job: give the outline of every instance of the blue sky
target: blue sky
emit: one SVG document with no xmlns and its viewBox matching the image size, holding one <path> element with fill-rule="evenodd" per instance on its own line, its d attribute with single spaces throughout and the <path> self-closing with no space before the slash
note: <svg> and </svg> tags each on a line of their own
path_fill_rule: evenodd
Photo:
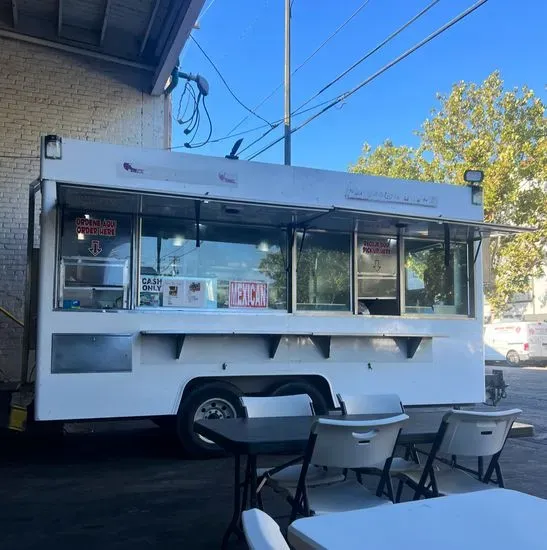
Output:
<svg viewBox="0 0 547 550">
<path fill-rule="evenodd" d="M 547 0 L 490 0 L 475 12 L 349 98 L 340 109 L 335 107 L 292 136 L 292 164 L 343 171 L 358 158 L 363 143 L 378 144 L 389 138 L 398 144 L 416 144 L 414 132 L 437 104 L 436 92 L 449 92 L 452 84 L 460 80 L 479 82 L 495 69 L 500 70 L 507 88 L 528 84 L 545 102 L 547 78 L 547 40 L 544 29 L 547 18 Z M 193 35 L 216 64 L 236 95 L 252 109 L 283 81 L 283 0 L 205 0 L 206 11 Z M 370 49 L 427 5 L 430 0 L 371 0 L 351 22 L 292 78 L 293 110 Z M 292 59 L 293 69 L 301 62 L 362 4 L 364 0 L 294 0 L 292 16 Z M 442 0 L 423 17 L 316 100 L 323 101 L 350 89 L 472 4 L 474 0 Z M 189 40 L 181 55 L 182 71 L 203 74 L 211 88 L 207 103 L 214 124 L 213 139 L 225 136 L 247 113 L 230 95 L 198 48 Z M 281 89 L 256 112 L 271 122 L 283 116 L 283 94 Z M 224 156 L 230 149 L 236 137 L 194 150 L 201 154 Z M 255 159 L 266 162 L 283 163 L 283 144 L 279 143 Z M 173 146 L 182 145 L 186 140 L 181 127 L 174 121 Z M 235 132 L 254 128 L 265 123 L 251 115 Z M 281 126 L 241 157 L 280 137 Z M 244 135 L 243 149 L 266 129 Z M 180 84 L 173 97 L 175 115 L 182 88 Z M 309 115 L 294 119 L 294 126 Z"/>
</svg>

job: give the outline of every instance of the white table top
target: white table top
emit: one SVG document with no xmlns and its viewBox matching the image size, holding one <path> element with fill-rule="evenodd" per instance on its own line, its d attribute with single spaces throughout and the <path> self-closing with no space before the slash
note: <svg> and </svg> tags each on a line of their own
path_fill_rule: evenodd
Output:
<svg viewBox="0 0 547 550">
<path fill-rule="evenodd" d="M 443 550 L 470 550 L 490 548 L 498 550 L 545 550 L 547 546 L 547 500 L 507 489 L 492 489 L 483 491 L 398 504 L 300 519 L 291 524 L 288 531 L 288 540 L 295 550 L 358 550 L 369 549 L 380 550 L 437 548 Z"/>
</svg>

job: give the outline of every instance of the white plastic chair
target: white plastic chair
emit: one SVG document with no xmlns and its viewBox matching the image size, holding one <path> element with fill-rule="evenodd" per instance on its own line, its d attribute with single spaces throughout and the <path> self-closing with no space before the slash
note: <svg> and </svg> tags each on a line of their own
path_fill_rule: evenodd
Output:
<svg viewBox="0 0 547 550">
<path fill-rule="evenodd" d="M 289 550 L 289 546 L 285 540 L 277 523 L 268 515 L 257 508 L 243 511 L 242 516 L 243 529 L 249 550 Z"/>
<path fill-rule="evenodd" d="M 404 413 L 404 409 L 400 397 L 396 394 L 373 394 L 351 395 L 338 393 L 337 397 L 340 403 L 342 414 L 346 415 L 361 414 L 391 414 L 395 415 Z"/>
<path fill-rule="evenodd" d="M 401 473 L 402 479 L 415 491 L 414 500 L 418 499 L 422 496 L 433 497 L 490 489 L 504 486 L 503 478 L 499 462 L 499 458 L 512 425 L 522 411 L 518 408 L 505 411 L 486 412 L 480 411 L 452 410 L 445 415 L 424 466 L 420 469 Z M 472 457 L 480 459 L 477 471 L 458 463 L 458 457 L 468 458 Z M 482 472 L 482 459 L 491 456 L 486 472 Z M 398 499 L 401 492 L 401 485 L 398 491 Z M 495 472 L 496 478 L 491 478 Z"/>
<path fill-rule="evenodd" d="M 295 519 L 299 512 L 305 515 L 322 514 L 346 511 L 382 505 L 391 504 L 391 501 L 382 498 L 383 488 L 388 479 L 390 462 L 399 433 L 403 424 L 408 418 L 406 413 L 387 418 L 367 421 L 352 421 L 330 418 L 319 418 L 312 427 L 297 488 L 291 492 L 292 509 L 291 520 Z M 348 478 L 343 481 L 327 485 L 311 486 L 307 483 L 306 476 L 309 465 L 314 464 L 330 468 L 355 469 L 370 467 L 381 463 L 385 465 L 376 493 L 371 493 L 355 479 Z"/>
<path fill-rule="evenodd" d="M 399 395 L 395 394 L 367 394 L 351 395 L 338 393 L 337 396 L 341 408 L 342 414 L 346 415 L 365 414 L 390 414 L 397 415 L 405 412 Z M 394 457 L 391 464 L 390 471 L 393 475 L 401 471 L 409 471 L 417 463 L 417 458 L 413 446 L 408 446 L 404 457 Z M 362 470 L 361 473 L 377 475 L 381 474 L 383 467 L 383 463 L 373 468 Z M 412 456 L 415 460 L 413 461 L 407 460 Z"/>
<path fill-rule="evenodd" d="M 258 397 L 252 397 L 244 396 L 240 398 L 248 418 L 267 417 L 314 416 L 313 404 L 311 398 L 306 394 L 298 395 Z M 274 490 L 282 490 L 288 487 L 296 487 L 300 476 L 301 464 L 290 462 L 275 468 L 257 468 L 257 477 L 265 480 Z M 345 477 L 341 469 L 333 469 L 329 470 L 315 466 L 309 466 L 307 480 L 310 485 L 317 485 L 342 481 Z"/>
<path fill-rule="evenodd" d="M 299 395 L 278 396 L 264 397 L 254 397 L 244 396 L 240 398 L 248 418 L 265 417 L 269 417 L 314 416 L 313 402 L 307 394 L 301 394 Z"/>
</svg>

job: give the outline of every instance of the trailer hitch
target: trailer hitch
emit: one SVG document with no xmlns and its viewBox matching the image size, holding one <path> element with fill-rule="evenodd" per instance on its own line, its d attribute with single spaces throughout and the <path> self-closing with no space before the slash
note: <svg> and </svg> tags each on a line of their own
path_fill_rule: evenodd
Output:
<svg viewBox="0 0 547 550">
<path fill-rule="evenodd" d="M 507 397 L 506 389 L 509 385 L 505 383 L 502 370 L 497 369 L 493 369 L 492 373 L 485 374 L 485 381 L 486 399 L 485 403 L 492 406 L 496 406 L 501 400 Z"/>
</svg>

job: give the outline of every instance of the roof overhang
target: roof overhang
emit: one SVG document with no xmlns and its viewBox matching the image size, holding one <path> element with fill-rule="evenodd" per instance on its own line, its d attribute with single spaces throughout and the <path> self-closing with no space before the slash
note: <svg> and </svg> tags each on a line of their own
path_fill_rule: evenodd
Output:
<svg viewBox="0 0 547 550">
<path fill-rule="evenodd" d="M 183 47 L 201 11 L 204 0 L 115 0 L 0 0 L 0 37 L 16 39 L 137 69 L 144 73 L 144 90 L 154 95 L 160 95 Z"/>
<path fill-rule="evenodd" d="M 290 225 L 302 229 L 348 232 L 357 231 L 364 234 L 393 237 L 400 235 L 411 237 L 443 240 L 449 234 L 451 240 L 463 241 L 476 240 L 492 236 L 531 232 L 534 228 L 492 224 L 466 220 L 424 217 L 361 211 L 338 208 L 295 207 L 239 201 L 220 200 L 126 191 L 113 191 L 103 188 L 85 187 L 59 183 L 58 188 L 58 201 L 63 207 L 87 210 L 91 204 L 94 210 L 138 214 L 148 216 L 190 220 L 196 217 L 196 202 L 200 204 L 200 217 L 202 221 L 229 223 L 237 223 L 281 227 Z"/>
</svg>

